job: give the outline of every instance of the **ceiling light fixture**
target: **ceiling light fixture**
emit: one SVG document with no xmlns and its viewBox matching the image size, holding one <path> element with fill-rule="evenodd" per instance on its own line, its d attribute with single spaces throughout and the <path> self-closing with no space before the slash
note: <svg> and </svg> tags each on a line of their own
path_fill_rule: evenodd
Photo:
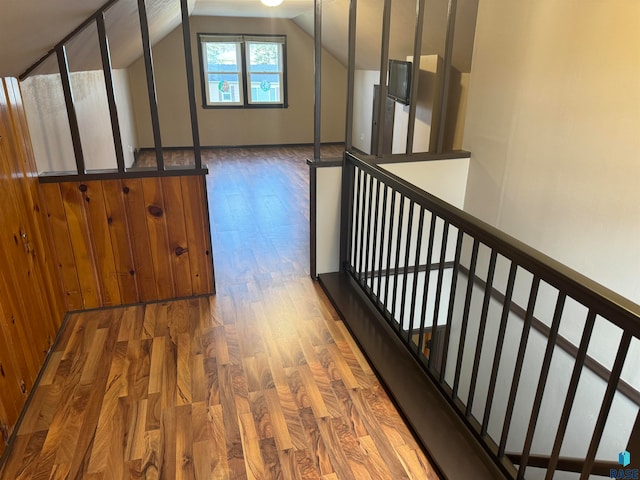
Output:
<svg viewBox="0 0 640 480">
<path fill-rule="evenodd" d="M 275 7 L 280 5 L 281 3 L 282 5 L 283 0 L 261 0 L 261 4 L 262 3 L 267 6 L 271 7 Z"/>
</svg>

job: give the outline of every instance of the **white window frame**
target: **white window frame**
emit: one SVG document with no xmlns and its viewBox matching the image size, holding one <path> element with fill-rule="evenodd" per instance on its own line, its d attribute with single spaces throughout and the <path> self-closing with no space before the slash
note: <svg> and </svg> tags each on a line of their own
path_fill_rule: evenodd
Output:
<svg viewBox="0 0 640 480">
<path fill-rule="evenodd" d="M 198 34 L 203 104 L 203 108 L 242 108 L 259 107 L 284 108 L 288 107 L 287 101 L 286 48 L 286 35 L 202 34 Z M 214 42 L 232 44 L 236 45 L 238 71 L 209 70 L 207 59 L 207 44 Z M 278 71 L 250 71 L 250 45 L 255 44 L 278 44 Z M 233 74 L 238 76 L 239 101 L 211 101 L 211 84 L 209 80 L 209 74 Z M 277 75 L 279 83 L 279 101 L 254 100 L 251 81 L 252 75 Z"/>
</svg>

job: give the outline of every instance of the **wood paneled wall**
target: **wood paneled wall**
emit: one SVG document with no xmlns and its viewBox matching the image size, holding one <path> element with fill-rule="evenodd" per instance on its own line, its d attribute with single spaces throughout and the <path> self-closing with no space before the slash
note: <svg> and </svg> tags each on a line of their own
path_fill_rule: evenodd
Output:
<svg viewBox="0 0 640 480">
<path fill-rule="evenodd" d="M 128 304 L 203 294 L 214 293 L 214 284 L 209 225 L 204 175 L 192 176 L 54 183 L 41 185 L 54 243 L 64 290 L 71 310 Z"/>
<path fill-rule="evenodd" d="M 67 308 L 59 277 L 40 194 L 36 168 L 18 84 L 16 79 L 0 79 L 0 455 L 4 449 L 5 443 L 14 427 L 47 353 L 57 334 Z"/>
</svg>

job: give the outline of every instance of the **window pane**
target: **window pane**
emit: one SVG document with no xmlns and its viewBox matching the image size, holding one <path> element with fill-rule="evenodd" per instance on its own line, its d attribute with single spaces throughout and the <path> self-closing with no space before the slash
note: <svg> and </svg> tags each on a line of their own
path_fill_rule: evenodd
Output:
<svg viewBox="0 0 640 480">
<path fill-rule="evenodd" d="M 250 74 L 250 80 L 251 102 L 269 102 L 282 103 L 281 90 L 281 76 L 278 74 Z"/>
<path fill-rule="evenodd" d="M 206 45 L 207 67 L 207 71 L 224 71 L 237 72 L 240 70 L 238 66 L 238 44 L 234 43 L 208 42 Z"/>
<path fill-rule="evenodd" d="M 253 43 L 249 43 L 249 70 L 252 72 L 281 72 L 280 59 L 280 45 L 273 43 Z"/>
<path fill-rule="evenodd" d="M 216 74 L 208 74 L 208 83 L 209 103 L 239 103 L 241 89 L 239 81 L 239 76 L 236 74 Z"/>
</svg>

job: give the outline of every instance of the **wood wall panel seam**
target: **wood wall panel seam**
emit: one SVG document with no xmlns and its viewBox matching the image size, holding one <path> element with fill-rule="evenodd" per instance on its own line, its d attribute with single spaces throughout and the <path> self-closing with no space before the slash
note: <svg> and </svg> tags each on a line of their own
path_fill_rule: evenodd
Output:
<svg viewBox="0 0 640 480">
<path fill-rule="evenodd" d="M 0 83 L 0 206 L 0 240 L 3 246 L 0 253 L 0 441 L 0 453 L 2 453 L 8 435 L 13 433 L 18 418 L 62 322 L 62 316 L 67 305 L 55 260 L 56 256 L 51 244 L 48 223 L 41 208 L 42 200 L 37 182 L 37 173 L 19 87 L 15 79 L 2 79 Z"/>
</svg>

